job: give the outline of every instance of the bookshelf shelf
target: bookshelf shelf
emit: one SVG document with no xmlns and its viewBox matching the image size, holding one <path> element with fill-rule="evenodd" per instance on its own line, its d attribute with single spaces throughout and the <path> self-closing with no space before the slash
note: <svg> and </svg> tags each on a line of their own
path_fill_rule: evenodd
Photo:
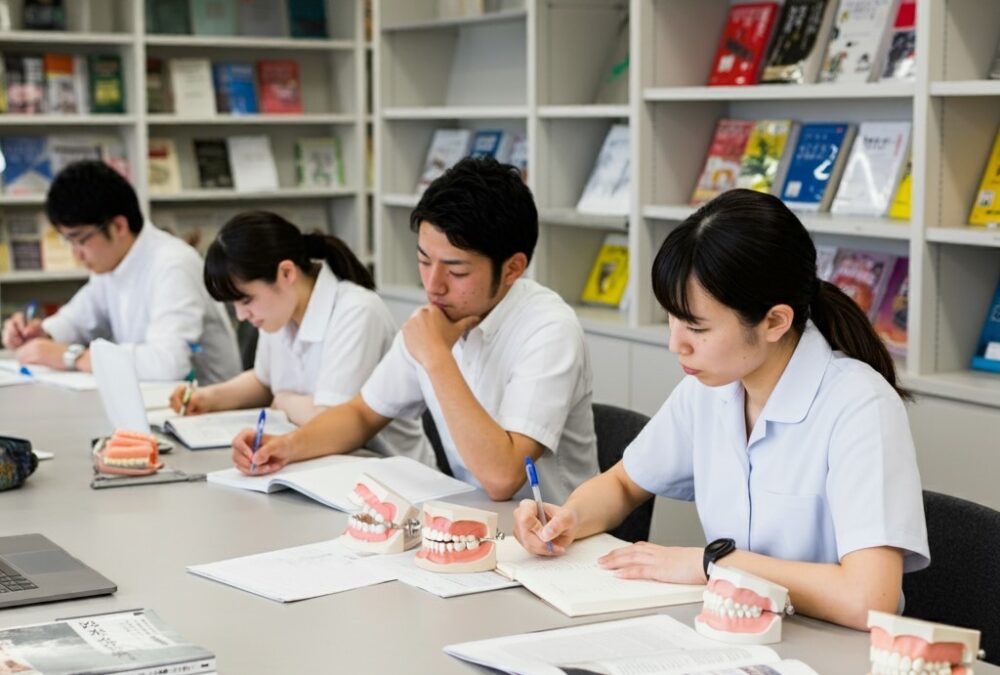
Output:
<svg viewBox="0 0 1000 675">
<path fill-rule="evenodd" d="M 903 376 L 903 385 L 911 388 L 919 394 L 937 396 L 973 404 L 1000 407 L 1000 377 L 990 373 L 970 370 L 962 370 L 915 376 Z"/>
<path fill-rule="evenodd" d="M 901 99 L 912 98 L 915 91 L 914 84 L 899 84 L 868 83 L 851 85 L 843 84 L 724 86 L 688 86 L 647 88 L 643 92 L 643 99 L 648 102 L 721 101 L 785 101 L 794 100 Z"/>
<path fill-rule="evenodd" d="M 15 44 L 26 44 L 72 46 L 127 46 L 133 44 L 133 36 L 126 33 L 93 33 L 70 31 L 0 31 L 0 45 Z"/>
<path fill-rule="evenodd" d="M 60 114 L 0 114 L 0 127 L 9 126 L 39 127 L 56 126 L 116 126 L 135 125 L 136 116 L 129 114 L 90 114 L 82 115 Z"/>
<path fill-rule="evenodd" d="M 628 216 L 596 215 L 583 213 L 571 208 L 544 208 L 539 210 L 539 219 L 541 223 L 582 228 L 597 229 L 612 232 L 628 232 Z"/>
<path fill-rule="evenodd" d="M 13 195 L 4 195 L 0 196 L 0 208 L 7 206 L 40 205 L 45 203 L 46 198 L 46 194 L 41 193 L 35 194 Z"/>
<path fill-rule="evenodd" d="M 1000 96 L 1000 80 L 968 80 L 964 81 L 952 81 L 934 82 L 930 84 L 930 95 L 938 97 L 967 97 L 990 96 Z"/>
<path fill-rule="evenodd" d="M 143 40 L 148 47 L 174 47 L 227 50 L 238 49 L 253 49 L 291 51 L 322 51 L 351 50 L 355 49 L 355 42 L 351 40 L 262 37 L 230 36 L 161 35 L 146 35 Z"/>
<path fill-rule="evenodd" d="M 934 227 L 927 230 L 926 237 L 928 242 L 984 247 L 1000 248 L 1000 230 L 969 227 Z"/>
<path fill-rule="evenodd" d="M 414 208 L 420 200 L 420 194 L 402 193 L 394 193 L 390 194 L 382 194 L 381 199 L 382 205 L 393 207 L 410 208 Z"/>
<path fill-rule="evenodd" d="M 5 284 L 21 284 L 45 282 L 54 282 L 83 280 L 88 278 L 89 272 L 85 270 L 49 271 L 35 270 L 26 270 L 22 271 L 15 271 L 0 273 L 0 283 Z"/>
<path fill-rule="evenodd" d="M 502 11 L 488 12 L 475 16 L 444 18 L 436 17 L 382 25 L 383 32 L 423 31 L 456 28 L 494 23 L 521 21 L 525 20 L 527 16 L 527 11 L 523 9 L 511 9 Z"/>
<path fill-rule="evenodd" d="M 907 240 L 911 237 L 910 225 L 903 221 L 896 221 L 881 217 L 846 216 L 827 213 L 799 213 L 798 217 L 809 231 L 816 233 L 845 235 L 862 237 L 897 240 Z M 654 205 L 643 207 L 642 216 L 652 220 L 681 221 L 693 214 L 697 207 L 686 205 Z"/>
<path fill-rule="evenodd" d="M 538 110 L 538 117 L 545 119 L 575 119 L 628 118 L 630 114 L 630 109 L 628 105 L 607 105 L 592 104 L 588 105 L 558 105 L 540 106 Z"/>
<path fill-rule="evenodd" d="M 528 114 L 528 108 L 523 106 L 486 106 L 482 107 L 462 106 L 437 106 L 433 107 L 422 107 L 388 108 L 382 110 L 382 117 L 387 120 L 429 120 L 440 119 L 445 120 L 454 119 L 459 120 L 492 119 L 511 119 L 526 118 Z"/>
<path fill-rule="evenodd" d="M 350 188 L 329 189 L 284 188 L 278 190 L 251 192 L 238 192 L 234 190 L 218 189 L 208 189 L 186 190 L 178 193 L 162 194 L 151 194 L 149 198 L 151 202 L 158 203 L 235 201 L 301 199 L 322 199 L 352 197 L 356 195 L 357 191 Z"/>
<path fill-rule="evenodd" d="M 253 126 L 260 125 L 332 125 L 353 124 L 357 122 L 357 117 L 352 114 L 330 114 L 326 113 L 306 114 L 263 114 L 229 115 L 221 114 L 203 117 L 184 117 L 172 114 L 161 113 L 147 115 L 146 119 L 150 126 L 184 126 L 239 125 Z"/>
<path fill-rule="evenodd" d="M 573 308 L 585 330 L 622 336 L 630 336 L 633 332 L 630 326 L 628 313 L 619 309 L 575 304 Z"/>
</svg>

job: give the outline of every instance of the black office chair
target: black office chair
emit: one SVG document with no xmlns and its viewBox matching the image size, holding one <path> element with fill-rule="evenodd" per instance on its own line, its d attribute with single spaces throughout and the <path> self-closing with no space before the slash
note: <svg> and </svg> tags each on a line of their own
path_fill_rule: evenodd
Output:
<svg viewBox="0 0 1000 675">
<path fill-rule="evenodd" d="M 241 321 L 237 324 L 236 331 L 237 340 L 242 366 L 245 371 L 254 368 L 255 353 L 259 335 L 259 330 L 248 321 Z"/>
<path fill-rule="evenodd" d="M 1000 665 L 1000 574 L 1000 512 L 959 498 L 924 490 L 923 497 L 932 565 L 925 569 L 904 575 L 905 616 L 977 629 L 982 632 L 981 643 L 988 662 Z"/>
<path fill-rule="evenodd" d="M 602 473 L 614 466 L 621 459 L 625 449 L 650 419 L 641 413 L 610 405 L 594 403 L 593 408 L 599 468 Z M 632 542 L 648 540 L 655 499 L 651 498 L 632 512 L 611 534 L 621 539 Z"/>
<path fill-rule="evenodd" d="M 434 451 L 436 462 L 439 470 L 449 476 L 454 476 L 447 457 L 444 450 L 434 419 L 429 410 L 425 410 L 422 416 L 422 421 L 424 432 L 431 444 Z"/>
</svg>

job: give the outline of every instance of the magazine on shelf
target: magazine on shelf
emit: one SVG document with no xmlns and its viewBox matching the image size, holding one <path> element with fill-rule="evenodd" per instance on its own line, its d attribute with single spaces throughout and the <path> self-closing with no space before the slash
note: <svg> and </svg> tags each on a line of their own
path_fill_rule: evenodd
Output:
<svg viewBox="0 0 1000 675">
<path fill-rule="evenodd" d="M 421 193 L 435 180 L 442 175 L 445 171 L 467 155 L 472 136 L 472 131 L 467 129 L 436 129 L 433 134 L 422 171 L 416 187 L 416 192 Z"/>
<path fill-rule="evenodd" d="M 1000 281 L 999 279 L 986 313 L 976 350 L 971 362 L 971 367 L 975 369 L 1000 373 Z"/>
<path fill-rule="evenodd" d="M 778 192 L 782 184 L 790 157 L 789 147 L 794 147 L 799 128 L 798 123 L 791 120 L 760 120 L 755 123 L 740 163 L 740 172 L 737 178 L 737 187 L 768 193 Z"/>
<path fill-rule="evenodd" d="M 582 213 L 612 215 L 628 215 L 630 203 L 630 130 L 628 125 L 614 124 L 609 130 L 604 140 L 586 185 L 575 209 Z"/>
<path fill-rule="evenodd" d="M 792 152 L 783 187 L 780 194 L 783 201 L 794 210 L 806 212 L 828 211 L 841 176 L 857 127 L 849 123 L 808 123 L 801 126 L 797 142 Z"/>
<path fill-rule="evenodd" d="M 769 46 L 780 7 L 778 2 L 753 2 L 749 3 L 731 5 L 728 14 L 714 59 L 708 82 L 709 86 L 732 85 L 749 85 L 757 83 L 762 65 Z"/>
<path fill-rule="evenodd" d="M 740 170 L 740 164 L 754 126 L 753 120 L 720 119 L 717 123 L 702 172 L 692 195 L 691 204 L 697 205 L 707 202 L 722 193 L 735 187 Z"/>
<path fill-rule="evenodd" d="M 916 53 L 916 0 L 901 0 L 899 5 L 888 42 L 887 49 L 883 62 L 881 81 L 913 81 L 915 77 Z"/>
<path fill-rule="evenodd" d="M 776 83 L 799 84 L 815 82 L 825 52 L 826 40 L 830 32 L 838 0 L 786 0 L 775 30 L 775 35 L 770 48 L 761 78 L 761 83 Z"/>
<path fill-rule="evenodd" d="M 899 184 L 909 156 L 909 150 L 911 123 L 907 121 L 897 122 L 862 122 L 859 126 L 849 157 L 830 209 L 832 213 L 852 215 L 881 216 L 886 214 L 893 196 Z"/>
<path fill-rule="evenodd" d="M 885 294 L 887 284 L 895 262 L 895 256 L 875 252 L 839 249 L 830 281 L 837 286 L 857 304 L 868 317 L 870 321 L 874 321 Z"/>
<path fill-rule="evenodd" d="M 883 340 L 887 348 L 892 355 L 905 358 L 907 351 L 908 284 L 909 261 L 907 257 L 901 257 L 896 260 L 885 293 L 874 324 L 876 331 Z"/>
<path fill-rule="evenodd" d="M 1000 130 L 998 130 L 994 143 L 983 174 L 969 218 L 969 223 L 973 225 L 996 227 L 1000 226 Z"/>
<path fill-rule="evenodd" d="M 882 72 L 878 61 L 885 51 L 884 47 L 891 31 L 898 0 L 840 0 L 835 21 L 819 76 L 819 82 L 860 83 L 872 81 Z"/>
</svg>

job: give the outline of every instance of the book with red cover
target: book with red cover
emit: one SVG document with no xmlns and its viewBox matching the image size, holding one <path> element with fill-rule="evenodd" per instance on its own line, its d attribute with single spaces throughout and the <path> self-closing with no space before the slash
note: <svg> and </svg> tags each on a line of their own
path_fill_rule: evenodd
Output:
<svg viewBox="0 0 1000 675">
<path fill-rule="evenodd" d="M 886 292 L 886 287 L 895 262 L 895 256 L 880 253 L 852 250 L 840 250 L 837 255 L 832 276 L 830 281 L 855 301 L 870 320 L 874 321 Z"/>
<path fill-rule="evenodd" d="M 756 2 L 731 6 L 721 38 L 708 82 L 709 86 L 740 85 L 748 85 L 757 83 L 763 61 L 766 56 L 780 6 L 778 2 Z"/>
<path fill-rule="evenodd" d="M 260 113 L 268 113 L 298 114 L 303 112 L 301 93 L 301 83 L 299 75 L 299 67 L 297 61 L 287 60 L 262 60 L 257 63 L 259 85 L 258 89 L 259 95 Z"/>
<path fill-rule="evenodd" d="M 713 138 L 707 154 L 704 167 L 690 200 L 693 205 L 699 205 L 736 186 L 736 179 L 740 172 L 741 159 L 754 126 L 754 120 L 721 119 L 717 123 Z"/>
<path fill-rule="evenodd" d="M 903 257 L 896 259 L 875 323 L 875 330 L 883 340 L 890 353 L 896 356 L 905 356 L 907 348 L 908 279 L 908 258 Z"/>
</svg>

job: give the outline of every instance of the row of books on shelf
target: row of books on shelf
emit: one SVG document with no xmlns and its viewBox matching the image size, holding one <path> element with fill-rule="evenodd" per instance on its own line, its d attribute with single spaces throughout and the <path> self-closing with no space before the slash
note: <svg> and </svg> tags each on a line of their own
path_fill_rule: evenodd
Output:
<svg viewBox="0 0 1000 675">
<path fill-rule="evenodd" d="M 103 160 L 126 178 L 130 177 L 129 162 L 124 143 L 121 137 L 111 134 L 75 134 L 54 134 L 46 136 L 7 136 L 0 138 L 0 174 L 2 178 L 4 194 L 21 196 L 44 194 L 48 189 L 54 175 L 70 163 L 80 160 Z"/>
<path fill-rule="evenodd" d="M 85 269 L 74 256 L 70 246 L 48 222 L 44 212 L 19 210 L 8 210 L 3 212 L 0 224 L 0 274 L 12 271 L 32 271 L 63 272 Z"/>
<path fill-rule="evenodd" d="M 189 34 L 209 36 L 243 36 L 313 38 L 327 38 L 326 0 L 146 0 L 146 32 L 153 34 Z"/>
<path fill-rule="evenodd" d="M 21 114 L 48 114 L 125 113 L 125 102 L 121 57 L 116 54 L 102 54 L 76 55 L 49 53 L 43 55 L 6 53 L 0 61 L 0 113 Z"/>
<path fill-rule="evenodd" d="M 22 0 L 19 28 L 26 30 L 66 30 L 66 10 L 62 0 Z M 11 0 L 0 0 L 0 30 L 8 31 L 14 28 Z"/>
<path fill-rule="evenodd" d="M 785 0 L 784 4 L 770 1 L 734 4 L 730 7 L 708 81 L 709 85 L 751 85 L 759 83 L 799 84 L 819 82 L 857 83 L 878 80 L 913 80 L 914 74 L 916 35 L 916 0 Z"/>
<path fill-rule="evenodd" d="M 147 58 L 146 66 L 147 111 L 151 113 L 174 113 L 180 116 L 211 116 L 217 113 L 239 115 L 264 113 L 271 114 L 299 114 L 303 113 L 302 90 L 298 61 L 290 59 L 268 59 L 255 62 L 212 62 L 202 58 L 179 58 L 171 59 Z"/>
<path fill-rule="evenodd" d="M 198 175 L 198 187 L 206 189 L 233 189 L 239 192 L 277 190 L 279 185 L 269 137 L 265 135 L 239 135 L 226 138 L 195 139 L 191 141 Z M 348 187 L 340 140 L 335 137 L 300 138 L 295 144 L 296 186 L 306 188 L 323 188 Z M 148 145 L 148 162 L 149 190 L 151 194 L 168 194 L 180 192 L 183 188 L 176 140 L 169 138 L 150 138 Z"/>
</svg>

